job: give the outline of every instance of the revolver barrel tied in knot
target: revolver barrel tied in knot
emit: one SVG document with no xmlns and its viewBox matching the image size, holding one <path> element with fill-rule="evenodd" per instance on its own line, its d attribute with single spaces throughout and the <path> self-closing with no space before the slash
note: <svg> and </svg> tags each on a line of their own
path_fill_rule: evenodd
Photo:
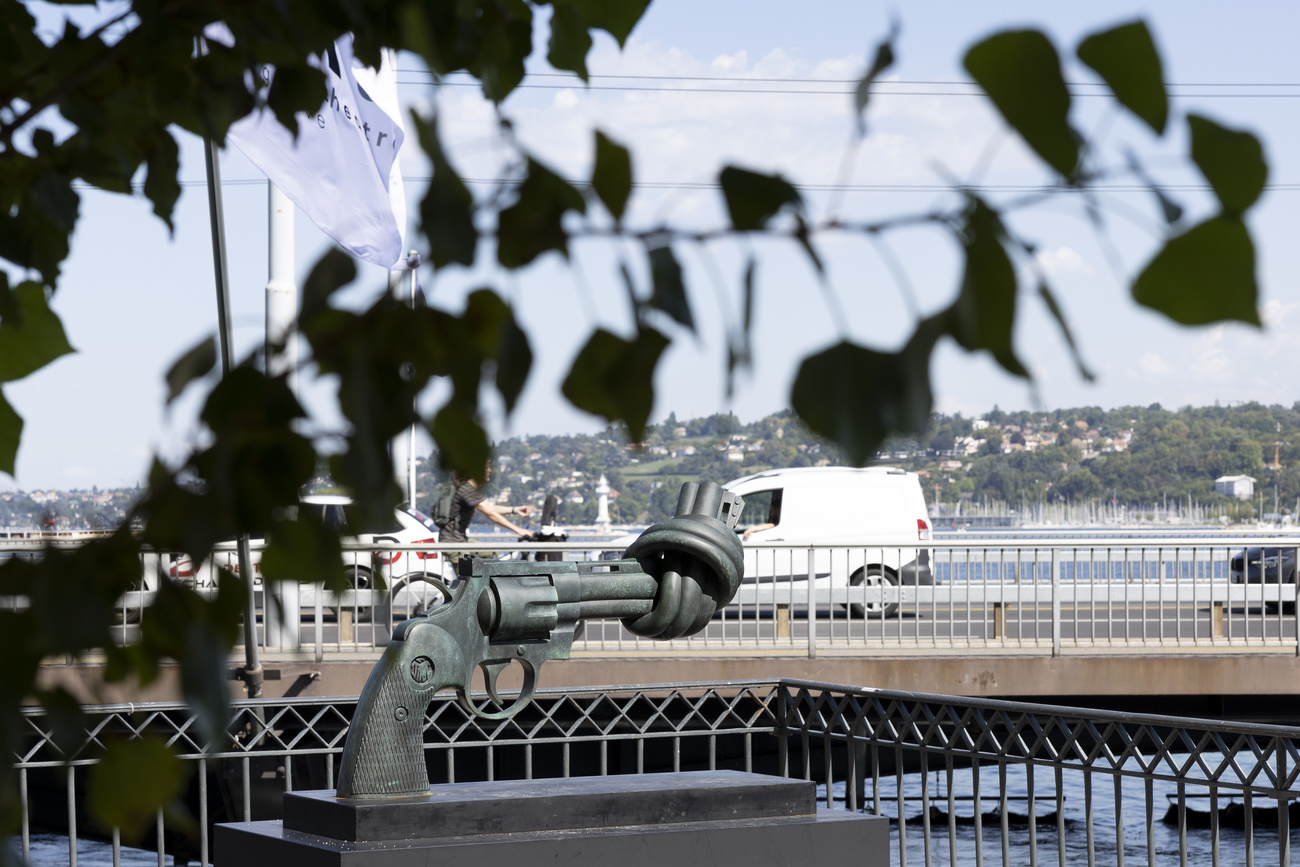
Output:
<svg viewBox="0 0 1300 867">
<path fill-rule="evenodd" d="M 684 483 L 674 518 L 650 526 L 617 561 L 475 561 L 449 603 L 398 625 L 359 698 L 342 757 L 337 796 L 347 798 L 388 797 L 429 792 L 423 745 L 424 714 L 435 691 L 453 687 L 465 707 L 481 718 L 499 720 L 514 716 L 532 700 L 539 668 L 545 661 L 568 658 L 578 623 L 591 619 L 618 619 L 635 635 L 664 640 L 696 634 L 736 595 L 743 573 L 743 549 L 734 532 L 743 504 L 741 498 L 710 482 Z M 497 692 L 497 677 L 514 663 L 523 667 L 523 685 L 517 698 L 505 701 Z M 469 695 L 474 669 L 482 670 L 489 700 L 477 705 Z"/>
</svg>

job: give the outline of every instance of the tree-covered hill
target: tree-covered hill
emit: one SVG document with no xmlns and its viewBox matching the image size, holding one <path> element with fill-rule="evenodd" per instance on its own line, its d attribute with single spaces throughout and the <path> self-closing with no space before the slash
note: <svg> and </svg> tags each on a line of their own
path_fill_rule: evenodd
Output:
<svg viewBox="0 0 1300 867">
<path fill-rule="evenodd" d="M 933 513 L 954 511 L 966 503 L 995 511 L 1055 503 L 1102 503 L 1142 510 L 1194 503 L 1212 514 L 1243 520 L 1257 519 L 1261 501 L 1240 502 L 1214 492 L 1214 479 L 1228 474 L 1254 476 L 1265 513 L 1295 513 L 1300 492 L 1300 403 L 1290 408 L 1252 404 L 1167 410 L 1157 405 L 1106 410 L 1093 406 L 1047 412 L 1003 412 L 996 408 L 979 418 L 937 414 L 920 437 L 891 439 L 873 463 L 899 466 L 919 472 Z M 541 504 L 549 494 L 561 497 L 564 524 L 592 523 L 596 515 L 595 485 L 603 473 L 611 486 L 611 516 L 616 523 L 641 524 L 671 515 L 681 481 L 702 478 L 723 482 L 770 468 L 847 464 L 842 453 L 814 435 L 787 411 L 746 424 L 728 413 L 684 421 L 672 416 L 649 426 L 643 443 L 630 444 L 622 428 L 611 427 L 596 435 L 516 437 L 496 442 L 491 494 L 504 502 Z M 118 523 L 140 489 L 117 490 L 8 492 L 0 495 L 0 527 L 83 530 L 106 529 Z M 419 505 L 427 509 L 431 485 L 428 460 L 422 460 L 418 473 Z"/>
<path fill-rule="evenodd" d="M 1004 412 L 996 408 L 979 418 L 937 414 L 921 436 L 891 439 L 872 463 L 901 466 L 921 473 L 927 498 L 946 513 L 966 501 L 994 508 L 1020 509 L 1042 503 L 1101 503 L 1141 510 L 1193 503 L 1213 514 L 1241 520 L 1256 520 L 1261 501 L 1241 502 L 1215 492 L 1214 479 L 1227 475 L 1251 475 L 1263 497 L 1263 512 L 1295 512 L 1300 494 L 1300 403 L 1290 407 L 1252 404 L 1167 410 L 1160 406 Z M 840 451 L 813 435 L 787 411 L 746 423 L 727 413 L 689 421 L 670 417 L 648 427 L 644 442 L 632 445 L 618 427 L 593 435 L 515 437 L 495 443 L 496 464 L 490 492 L 503 502 L 540 504 L 551 493 L 561 498 L 564 523 L 590 523 L 596 517 L 595 485 L 603 473 L 612 487 L 611 512 L 614 522 L 643 523 L 670 515 L 681 480 L 704 478 L 722 482 L 769 468 L 847 464 Z M 421 465 L 420 492 L 430 491 L 427 460 Z"/>
</svg>

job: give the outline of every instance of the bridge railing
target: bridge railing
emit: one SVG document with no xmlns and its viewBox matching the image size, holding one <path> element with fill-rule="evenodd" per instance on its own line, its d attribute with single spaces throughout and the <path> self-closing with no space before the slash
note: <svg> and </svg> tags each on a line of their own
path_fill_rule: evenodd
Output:
<svg viewBox="0 0 1300 867">
<path fill-rule="evenodd" d="M 1295 803 L 1300 794 L 1300 729 L 901 692 L 784 680 L 598 687 L 569 691 L 546 690 L 514 721 L 489 721 L 471 715 L 453 696 L 436 695 L 425 714 L 426 765 L 433 783 L 728 768 L 814 780 L 826 808 L 860 810 L 890 818 L 892 863 L 978 865 L 1073 863 L 1220 864 L 1289 863 Z M 87 821 L 85 776 L 111 738 L 159 737 L 179 753 L 193 774 L 186 805 L 196 821 L 186 823 L 180 811 L 163 812 L 138 845 L 208 867 L 212 823 L 276 818 L 284 791 L 333 787 L 355 697 L 235 702 L 227 740 L 210 746 L 197 739 L 198 722 L 181 703 L 87 707 L 80 742 L 36 707 L 24 712 L 29 734 L 14 758 L 22 797 L 21 848 L 29 863 L 118 863 L 123 855 L 121 835 Z"/>
<path fill-rule="evenodd" d="M 617 622 L 589 622 L 574 648 L 577 653 L 710 653 L 716 651 L 815 655 L 869 652 L 932 652 L 937 650 L 1047 654 L 1203 649 L 1300 653 L 1296 611 L 1296 565 L 1300 536 L 971 539 L 955 534 L 904 546 L 849 541 L 813 546 L 747 542 L 745 579 L 736 597 L 700 635 L 665 645 L 633 636 Z M 455 581 L 446 563 L 450 552 L 498 553 L 503 556 L 599 559 L 622 554 L 613 542 L 514 544 L 487 540 L 455 545 L 389 543 L 345 546 L 348 589 L 335 593 L 317 582 L 275 584 L 266 593 L 255 569 L 260 628 L 257 637 L 267 650 L 302 654 L 373 653 L 386 644 L 394 624 L 445 602 Z M 224 572 L 238 570 L 233 546 L 221 546 L 202 564 L 163 551 L 143 555 L 140 585 L 119 600 L 119 636 L 130 641 L 160 581 L 177 580 L 205 592 L 214 591 Z M 0 542 L 0 556 L 41 556 L 39 547 L 29 542 Z M 23 605 L 22 599 L 0 599 L 0 604 Z M 1243 557 L 1251 549 L 1264 556 Z"/>
</svg>

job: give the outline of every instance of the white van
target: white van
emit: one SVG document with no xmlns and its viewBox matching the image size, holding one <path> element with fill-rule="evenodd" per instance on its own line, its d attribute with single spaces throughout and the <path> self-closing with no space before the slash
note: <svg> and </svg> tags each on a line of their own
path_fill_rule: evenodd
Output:
<svg viewBox="0 0 1300 867">
<path fill-rule="evenodd" d="M 803 603 L 810 575 L 818 588 L 840 589 L 887 584 L 933 585 L 929 548 L 920 545 L 930 540 L 930 521 L 917 474 L 891 467 L 853 468 L 821 467 L 771 470 L 731 481 L 723 487 L 745 499 L 739 527 L 748 543 L 782 543 L 781 549 L 745 548 L 746 572 L 736 602 Z M 854 591 L 846 589 L 843 597 L 857 616 L 890 616 L 899 604 L 866 600 L 853 603 Z"/>
</svg>

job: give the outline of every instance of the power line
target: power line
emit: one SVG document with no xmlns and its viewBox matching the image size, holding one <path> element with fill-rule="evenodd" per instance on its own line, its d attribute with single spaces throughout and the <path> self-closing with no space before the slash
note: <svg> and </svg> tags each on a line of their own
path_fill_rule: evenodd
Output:
<svg viewBox="0 0 1300 867">
<path fill-rule="evenodd" d="M 644 92 L 663 94 L 728 94 L 852 96 L 853 90 L 753 88 L 697 87 L 655 87 L 600 85 L 587 85 L 579 88 L 583 91 Z M 1180 99 L 1300 98 L 1299 91 L 1294 93 L 1188 93 L 1176 94 Z M 983 97 L 983 91 L 885 91 L 875 90 L 873 96 L 884 97 Z M 479 87 L 478 82 L 420 82 L 399 80 L 397 84 L 408 85 L 460 87 Z M 565 84 L 524 84 L 515 87 L 522 90 L 574 90 L 573 86 Z M 1108 98 L 1109 92 L 1091 92 L 1071 91 L 1072 96 L 1080 98 Z"/>
<path fill-rule="evenodd" d="M 677 87 L 582 83 L 579 78 L 558 73 L 533 73 L 528 78 L 563 78 L 565 83 L 520 83 L 516 89 L 559 90 L 578 89 L 586 91 L 784 95 L 817 95 L 838 96 L 853 95 L 854 89 L 818 89 L 807 87 L 778 88 L 766 87 Z M 882 97 L 979 97 L 985 95 L 973 81 L 902 81 L 880 82 L 873 86 L 873 94 Z M 811 84 L 842 84 L 856 87 L 857 79 L 748 78 L 711 76 L 591 75 L 591 80 L 699 82 L 732 82 L 745 85 L 760 84 L 806 85 Z M 1300 98 L 1300 83 L 1206 83 L 1167 84 L 1171 88 L 1196 87 L 1227 88 L 1293 88 L 1295 93 L 1261 92 L 1179 92 L 1171 95 L 1181 98 L 1207 99 L 1278 98 Z M 426 76 L 418 80 L 399 80 L 398 84 L 415 86 L 480 87 L 477 80 L 434 79 L 431 73 L 422 73 L 417 70 L 398 70 L 403 73 Z M 1071 96 L 1082 98 L 1105 98 L 1111 95 L 1103 83 L 1069 82 Z M 917 87 L 968 87 L 970 90 L 893 90 L 898 86 Z"/>
<path fill-rule="evenodd" d="M 798 83 L 857 84 L 860 79 L 726 76 L 689 76 L 634 74 L 590 74 L 589 79 L 712 81 L 754 82 L 767 83 Z M 1246 82 L 1183 82 L 1179 83 L 1166 83 L 1166 87 L 1300 87 L 1300 83 Z M 875 86 L 903 85 L 916 86 L 964 86 L 977 87 L 977 83 L 971 80 L 954 80 L 932 79 L 928 80 L 900 80 L 878 81 Z M 528 73 L 527 78 L 561 78 L 580 83 L 580 79 L 572 73 Z M 1094 87 L 1103 88 L 1108 86 L 1100 82 L 1066 82 L 1067 86 Z M 434 76 L 432 72 L 416 69 L 397 69 L 398 73 Z M 456 76 L 468 76 L 468 73 L 459 72 L 450 74 Z"/>
<path fill-rule="evenodd" d="M 956 191 L 951 185 L 935 183 L 904 184 L 898 183 L 858 184 L 806 183 L 795 185 L 801 190 L 813 192 L 870 192 L 937 193 Z M 969 188 L 982 193 L 1088 192 L 1107 193 L 1149 193 L 1151 188 L 1140 184 L 1115 184 L 1095 185 L 1086 189 L 1046 185 L 980 184 Z M 715 190 L 721 188 L 720 183 L 709 181 L 634 181 L 632 187 L 651 189 Z M 517 185 L 523 183 L 523 178 L 461 178 L 465 183 L 479 185 Z M 1170 184 L 1160 186 L 1164 192 L 1198 192 L 1213 190 L 1209 184 Z M 259 186 L 268 183 L 266 178 L 222 179 L 222 186 Z M 1265 185 L 1265 191 L 1300 191 L 1300 183 L 1270 183 Z M 79 181 L 71 185 L 74 190 L 89 191 L 104 191 L 99 187 Z M 182 187 L 207 187 L 206 180 L 183 180 L 178 183 Z M 403 176 L 403 182 L 426 183 L 431 180 L 431 176 Z M 586 181 L 571 179 L 566 182 L 576 187 L 585 187 L 590 184 Z M 132 189 L 137 192 L 143 191 L 143 183 L 132 183 Z"/>
</svg>

